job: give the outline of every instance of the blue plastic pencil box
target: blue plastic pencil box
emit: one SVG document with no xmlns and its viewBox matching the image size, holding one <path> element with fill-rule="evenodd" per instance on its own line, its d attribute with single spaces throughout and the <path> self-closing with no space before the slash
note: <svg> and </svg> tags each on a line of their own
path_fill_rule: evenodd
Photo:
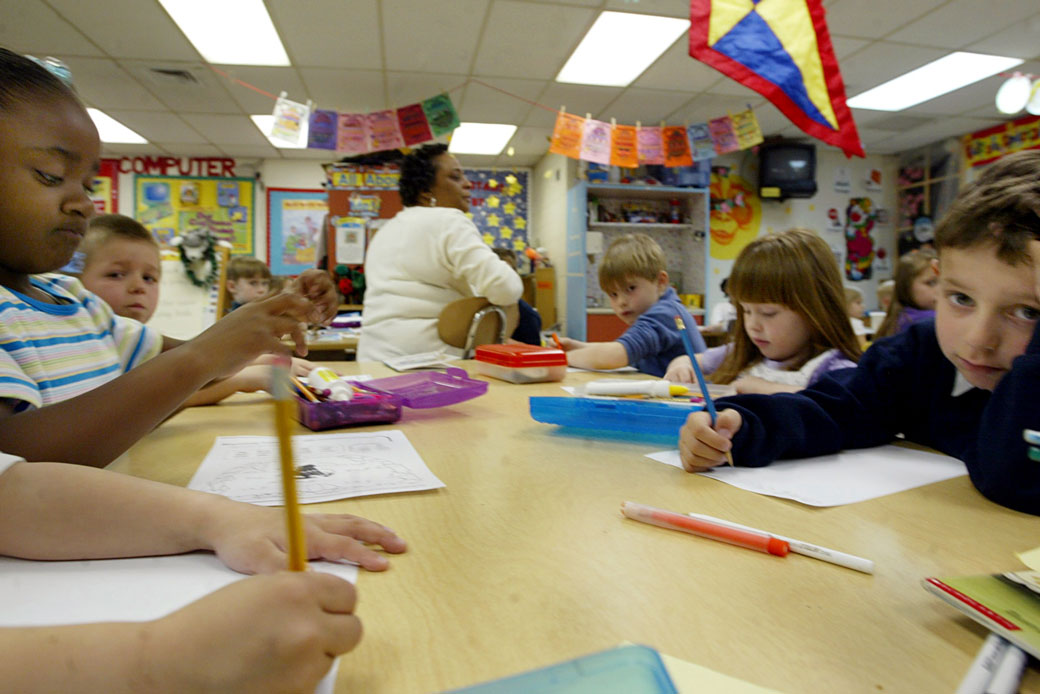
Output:
<svg viewBox="0 0 1040 694">
<path fill-rule="evenodd" d="M 676 690 L 658 653 L 647 646 L 629 645 L 585 656 L 536 670 L 454 691 L 450 694 L 677 694 Z"/>
<path fill-rule="evenodd" d="M 530 414 L 536 421 L 570 427 L 625 432 L 644 435 L 677 436 L 688 415 L 704 408 L 702 403 L 676 402 L 574 397 L 530 397 Z"/>
</svg>

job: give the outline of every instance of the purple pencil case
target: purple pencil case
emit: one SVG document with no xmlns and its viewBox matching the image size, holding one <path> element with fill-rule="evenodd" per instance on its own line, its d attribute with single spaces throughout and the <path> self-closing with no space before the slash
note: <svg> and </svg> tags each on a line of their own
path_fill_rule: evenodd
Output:
<svg viewBox="0 0 1040 694">
<path fill-rule="evenodd" d="M 364 390 L 394 396 L 405 406 L 414 409 L 424 409 L 456 404 L 479 396 L 485 393 L 488 387 L 488 382 L 469 378 L 464 369 L 449 367 L 444 372 L 428 371 L 351 383 Z"/>
</svg>

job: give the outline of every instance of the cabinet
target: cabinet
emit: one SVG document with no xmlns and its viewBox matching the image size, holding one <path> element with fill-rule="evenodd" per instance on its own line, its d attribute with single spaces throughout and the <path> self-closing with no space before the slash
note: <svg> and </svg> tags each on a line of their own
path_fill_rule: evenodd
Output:
<svg viewBox="0 0 1040 694">
<path fill-rule="evenodd" d="M 618 184 L 592 184 L 580 182 L 568 191 L 565 292 L 567 310 L 565 332 L 570 337 L 581 340 L 589 339 L 588 311 L 592 309 L 597 317 L 592 331 L 599 340 L 601 316 L 610 312 L 607 297 L 600 289 L 598 279 L 599 262 L 611 241 L 623 234 L 642 232 L 654 237 L 665 252 L 668 274 L 678 293 L 704 295 L 707 264 L 707 232 L 709 228 L 709 192 L 704 189 Z M 691 307 L 693 316 L 703 315 L 703 311 Z"/>
</svg>

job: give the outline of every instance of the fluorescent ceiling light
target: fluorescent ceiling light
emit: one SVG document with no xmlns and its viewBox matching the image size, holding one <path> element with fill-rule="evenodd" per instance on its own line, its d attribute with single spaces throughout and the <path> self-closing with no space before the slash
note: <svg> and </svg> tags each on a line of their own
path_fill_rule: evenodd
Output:
<svg viewBox="0 0 1040 694">
<path fill-rule="evenodd" d="M 517 125 L 502 124 L 474 123 L 464 122 L 452 133 L 448 151 L 458 154 L 478 154 L 495 155 L 500 153 L 508 143 L 517 129 Z"/>
<path fill-rule="evenodd" d="M 848 107 L 884 111 L 899 111 L 976 82 L 1021 64 L 1023 59 L 964 52 L 955 52 L 869 90 L 847 101 Z"/>
<path fill-rule="evenodd" d="M 148 142 L 144 137 L 109 116 L 105 113 L 95 108 L 87 108 L 88 113 L 97 128 L 101 142 L 112 144 L 144 144 Z"/>
<path fill-rule="evenodd" d="M 292 144 L 279 138 L 275 138 L 271 136 L 274 123 L 274 114 L 261 114 L 259 115 L 251 115 L 250 117 L 256 126 L 272 145 L 281 149 L 306 149 L 306 145 L 308 140 L 308 122 L 302 123 L 302 131 L 299 144 Z"/>
<path fill-rule="evenodd" d="M 568 60 L 556 78 L 556 82 L 626 87 L 663 53 L 680 35 L 689 30 L 690 22 L 685 19 L 619 12 L 603 11 Z"/>
<path fill-rule="evenodd" d="M 206 61 L 217 64 L 287 66 L 291 63 L 262 0 L 159 0 L 169 15 Z"/>
</svg>

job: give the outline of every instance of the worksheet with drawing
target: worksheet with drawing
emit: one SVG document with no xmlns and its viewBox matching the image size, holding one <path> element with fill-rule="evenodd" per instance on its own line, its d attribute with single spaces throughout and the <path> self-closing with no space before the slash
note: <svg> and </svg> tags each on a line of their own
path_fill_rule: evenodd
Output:
<svg viewBox="0 0 1040 694">
<path fill-rule="evenodd" d="M 446 486 L 430 471 L 400 429 L 378 432 L 293 436 L 293 443 L 299 503 L 315 503 L 367 495 L 432 489 Z M 281 505 L 283 501 L 277 442 L 274 436 L 236 436 L 218 438 L 189 484 L 189 488 L 218 494 L 235 500 L 262 505 Z"/>
</svg>

